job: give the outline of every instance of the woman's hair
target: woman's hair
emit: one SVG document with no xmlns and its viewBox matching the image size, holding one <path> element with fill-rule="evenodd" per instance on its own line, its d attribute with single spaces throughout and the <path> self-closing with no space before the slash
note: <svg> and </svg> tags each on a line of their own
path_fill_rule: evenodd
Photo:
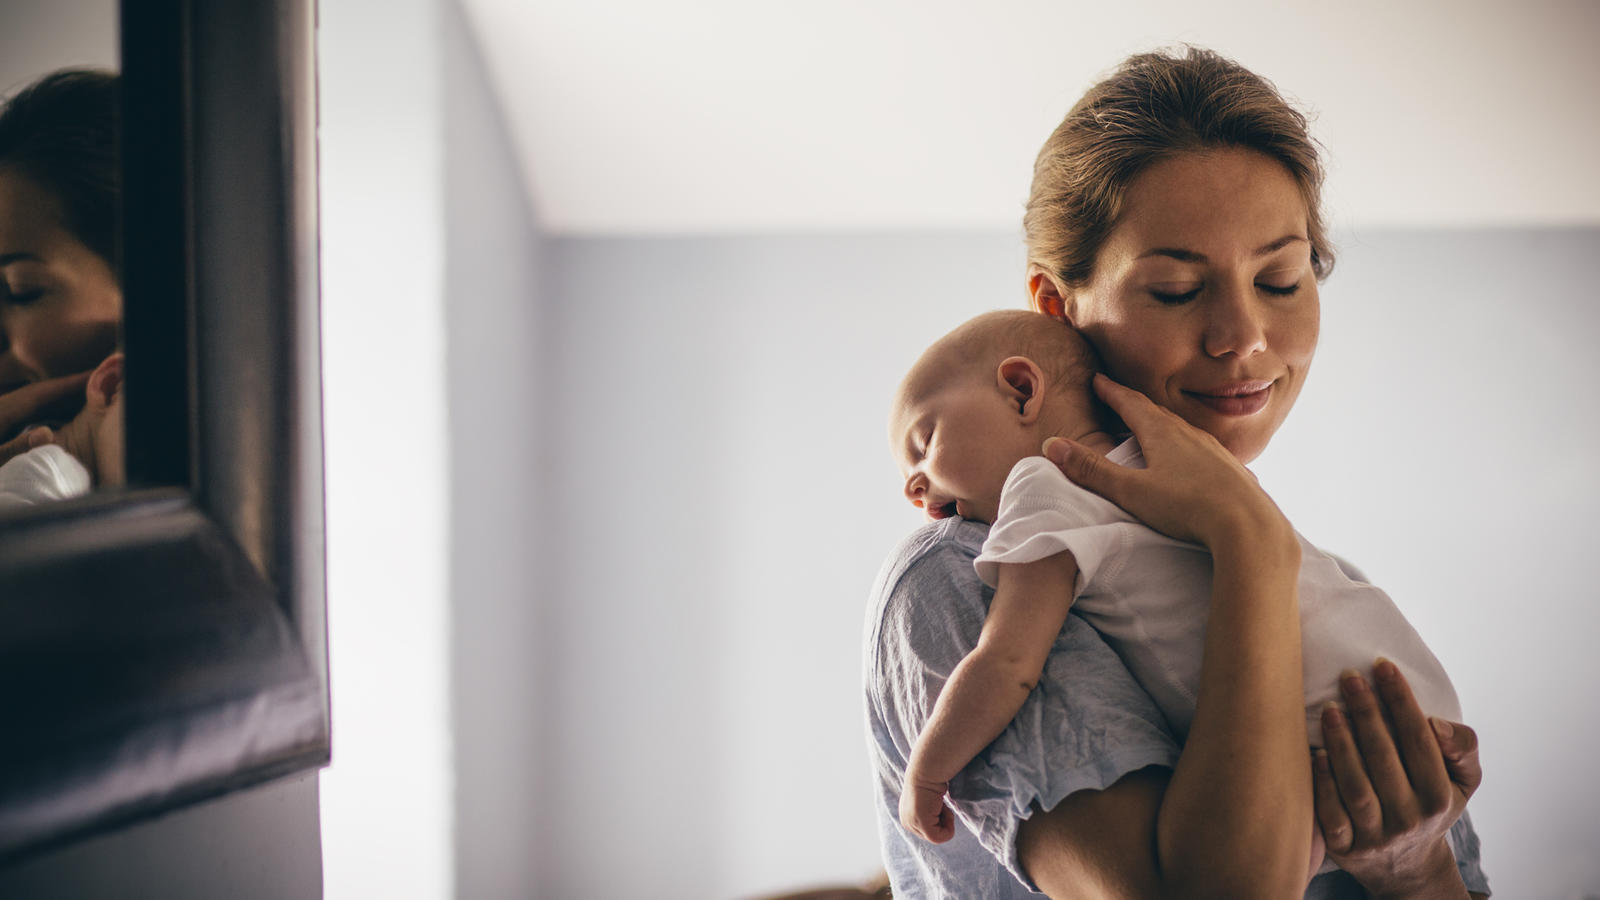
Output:
<svg viewBox="0 0 1600 900">
<path fill-rule="evenodd" d="M 120 194 L 118 145 L 119 89 L 115 73 L 89 69 L 66 69 L 44 76 L 13 95 L 0 111 L 0 171 L 15 171 L 58 199 L 64 227 L 118 272 L 117 217 Z"/>
<path fill-rule="evenodd" d="M 1309 213 L 1307 224 L 1313 272 L 1320 281 L 1330 273 L 1334 260 L 1321 213 L 1321 190 L 1324 172 L 1304 115 L 1289 105 L 1270 82 L 1213 51 L 1186 46 L 1182 55 L 1157 52 L 1134 55 L 1084 95 L 1045 143 L 1037 158 L 1023 223 L 1029 263 L 1054 275 L 1066 287 L 1080 287 L 1090 280 L 1096 255 L 1122 212 L 1125 193 L 1138 175 L 1154 163 L 1181 153 L 1233 147 L 1255 150 L 1281 163 L 1296 181 Z"/>
</svg>

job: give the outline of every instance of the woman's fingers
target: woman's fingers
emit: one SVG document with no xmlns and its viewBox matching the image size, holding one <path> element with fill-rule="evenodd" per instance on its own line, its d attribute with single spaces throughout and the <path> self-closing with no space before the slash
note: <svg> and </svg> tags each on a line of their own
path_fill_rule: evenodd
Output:
<svg viewBox="0 0 1600 900">
<path fill-rule="evenodd" d="M 1 465 L 18 455 L 31 449 L 31 437 L 30 433 L 25 433 L 0 445 L 0 465 Z"/>
<path fill-rule="evenodd" d="M 1116 503 L 1123 504 L 1126 476 L 1131 471 L 1127 468 L 1108 461 L 1102 454 L 1068 439 L 1052 436 L 1044 442 L 1041 452 L 1045 457 L 1058 466 L 1072 482 Z"/>
<path fill-rule="evenodd" d="M 1096 373 L 1091 382 L 1098 396 L 1136 433 L 1140 430 L 1140 426 L 1161 416 L 1166 411 L 1139 391 L 1121 384 L 1103 374 Z"/>
<path fill-rule="evenodd" d="M 1322 712 L 1322 728 L 1325 748 L 1333 779 L 1337 787 L 1337 794 L 1352 828 L 1352 842 L 1369 842 L 1382 833 L 1383 811 L 1369 779 L 1348 720 L 1337 706 L 1330 703 Z"/>
<path fill-rule="evenodd" d="M 69 415 L 82 405 L 90 373 L 79 373 L 28 384 L 0 395 L 0 437 L 22 426 L 43 419 Z M 37 445 L 38 436 L 24 433 L 0 445 L 0 465 Z"/>
<path fill-rule="evenodd" d="M 1334 780 L 1328 754 L 1324 749 L 1317 749 L 1313 757 L 1313 794 L 1316 818 L 1328 853 L 1343 854 L 1350 850 L 1353 840 L 1353 829 Z"/>
<path fill-rule="evenodd" d="M 1097 374 L 1094 383 L 1098 392 L 1135 432 L 1147 464 L 1145 468 L 1120 467 L 1086 447 L 1057 438 L 1047 440 L 1041 450 L 1073 482 L 1113 502 L 1151 528 L 1173 538 L 1202 544 L 1215 552 L 1221 542 L 1261 544 L 1272 540 L 1299 550 L 1287 521 L 1241 462 L 1209 434 L 1136 392 Z"/>
<path fill-rule="evenodd" d="M 58 407 L 73 407 L 81 405 L 90 373 L 84 372 L 31 383 L 0 395 L 0 432 L 6 432 L 32 421 L 48 417 L 58 411 Z"/>
<path fill-rule="evenodd" d="M 1321 750 L 1313 760 L 1313 788 L 1318 824 L 1322 828 L 1330 856 L 1363 884 L 1389 883 L 1404 863 L 1417 861 L 1421 847 L 1444 848 L 1442 840 L 1481 778 L 1476 749 L 1476 735 L 1464 726 L 1425 718 L 1399 669 L 1380 659 L 1374 669 L 1375 690 L 1353 670 L 1340 677 L 1340 689 L 1350 714 L 1345 715 L 1331 702 L 1322 712 L 1325 757 Z M 1439 804 L 1441 792 L 1448 800 Z"/>
<path fill-rule="evenodd" d="M 1359 672 L 1348 670 L 1340 677 L 1340 688 L 1368 777 L 1382 809 L 1382 817 L 1392 825 L 1406 828 L 1419 819 L 1418 803 L 1385 718 L 1383 706 L 1367 681 Z"/>
<path fill-rule="evenodd" d="M 1483 773 L 1478 753 L 1478 741 L 1474 730 L 1463 724 L 1435 718 L 1429 720 L 1440 749 L 1449 778 L 1466 802 L 1481 784 Z"/>
<path fill-rule="evenodd" d="M 1392 661 L 1380 658 L 1374 668 L 1377 689 L 1394 727 L 1395 738 L 1412 794 L 1421 813 L 1428 817 L 1445 812 L 1450 806 L 1456 792 L 1452 789 L 1441 752 L 1431 727 L 1402 674 Z"/>
</svg>

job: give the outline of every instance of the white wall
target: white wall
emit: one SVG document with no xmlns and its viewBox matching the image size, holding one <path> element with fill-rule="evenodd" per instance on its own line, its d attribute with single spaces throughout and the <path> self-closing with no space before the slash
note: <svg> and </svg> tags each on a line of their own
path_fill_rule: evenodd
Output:
<svg viewBox="0 0 1600 900">
<path fill-rule="evenodd" d="M 551 897 L 727 898 L 826 879 L 860 880 L 879 867 L 867 780 L 858 659 L 865 595 L 881 557 L 916 518 L 898 497 L 883 422 L 888 392 L 920 346 L 970 311 L 1019 301 L 1018 260 L 1011 242 L 992 235 L 869 238 L 562 240 L 552 242 L 551 333 L 556 350 L 553 515 L 563 525 L 549 635 L 558 682 L 551 767 L 562 776 L 545 798 L 546 815 L 563 826 L 556 839 Z"/>
<path fill-rule="evenodd" d="M 546 850 L 541 792 L 553 775 L 543 766 L 542 718 L 548 685 L 541 616 L 552 599 L 544 561 L 550 532 L 544 507 L 547 367 L 549 363 L 542 322 L 542 241 L 527 203 L 519 189 L 520 174 L 478 54 L 477 43 L 456 1 L 440 3 L 444 100 L 445 321 L 448 437 L 450 458 L 449 595 L 455 895 L 462 898 L 533 897 Z"/>
<path fill-rule="evenodd" d="M 447 583 L 449 511 L 445 359 L 443 145 L 438 4 L 432 0 L 321 2 L 318 34 L 328 613 L 334 759 L 322 777 L 322 824 L 326 894 L 332 900 L 378 897 L 437 898 L 449 896 L 453 882 Z"/>
<path fill-rule="evenodd" d="M 1256 468 L 1269 489 L 1308 537 L 1356 562 L 1401 605 L 1453 676 L 1467 721 L 1480 732 L 1487 779 L 1471 805 L 1492 883 L 1502 897 L 1578 898 L 1600 894 L 1600 787 L 1585 775 L 1600 737 L 1594 697 L 1600 674 L 1591 639 L 1600 629 L 1600 586 L 1591 563 L 1599 509 L 1600 355 L 1595 348 L 1600 322 L 1591 275 L 1600 229 L 1414 233 L 1372 232 L 1344 236 L 1339 265 L 1325 290 L 1323 345 L 1298 409 Z"/>
<path fill-rule="evenodd" d="M 324 0 L 320 13 L 325 391 L 328 475 L 330 650 L 334 705 L 334 763 L 324 776 L 323 825 L 329 898 L 534 897 L 543 849 L 540 696 L 545 683 L 539 621 L 544 603 L 541 442 L 547 351 L 540 345 L 540 241 L 469 26 L 455 0 L 414 0 L 401 4 Z"/>
<path fill-rule="evenodd" d="M 548 897 L 737 897 L 825 880 L 855 881 L 877 867 L 858 678 L 865 596 L 882 555 L 917 519 L 899 494 L 883 426 L 888 392 L 925 343 L 978 310 L 1022 304 L 1020 245 L 1010 235 L 902 235 L 682 239 L 560 239 L 550 244 L 555 464 L 561 477 L 547 507 L 561 524 L 548 638 L 556 680 L 550 786 L 541 814 L 560 827 L 553 835 Z M 1536 232 L 1375 232 L 1344 236 L 1339 268 L 1324 290 L 1324 345 L 1300 406 L 1259 467 L 1263 479 L 1310 538 L 1353 559 L 1393 593 L 1454 674 L 1470 723 L 1481 732 L 1489 779 L 1472 805 L 1496 891 L 1505 897 L 1569 897 L 1599 890 L 1600 787 L 1581 773 L 1600 726 L 1581 714 L 1600 665 L 1582 644 L 1600 618 L 1583 548 L 1600 500 L 1593 462 L 1600 363 L 1590 347 L 1597 324 L 1586 266 L 1600 248 L 1600 230 Z"/>
<path fill-rule="evenodd" d="M 91 66 L 117 69 L 119 56 L 118 6 L 116 0 L 8 0 L 0 14 L 0 95 L 7 95 L 44 73 L 68 66 Z"/>
</svg>

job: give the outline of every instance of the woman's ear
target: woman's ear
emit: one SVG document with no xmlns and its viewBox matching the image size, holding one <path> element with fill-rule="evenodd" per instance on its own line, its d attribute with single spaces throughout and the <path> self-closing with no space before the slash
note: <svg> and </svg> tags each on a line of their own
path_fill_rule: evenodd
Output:
<svg viewBox="0 0 1600 900">
<path fill-rule="evenodd" d="M 1036 311 L 1060 320 L 1070 322 L 1066 300 L 1067 293 L 1051 274 L 1038 265 L 1029 265 L 1027 279 L 1032 309 Z"/>
<path fill-rule="evenodd" d="M 1012 356 L 1003 360 L 996 369 L 997 380 L 1000 388 L 1020 415 L 1022 424 L 1032 424 L 1038 419 L 1043 402 L 1044 376 L 1039 366 L 1030 358 L 1019 356 Z"/>
</svg>

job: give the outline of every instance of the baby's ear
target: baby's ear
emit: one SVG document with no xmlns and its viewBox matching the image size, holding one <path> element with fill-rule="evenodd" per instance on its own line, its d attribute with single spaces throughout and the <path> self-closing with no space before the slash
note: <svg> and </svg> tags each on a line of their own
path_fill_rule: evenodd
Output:
<svg viewBox="0 0 1600 900">
<path fill-rule="evenodd" d="M 123 376 L 124 355 L 119 352 L 109 356 L 91 373 L 86 390 L 88 404 L 103 409 L 109 407 L 114 399 L 118 396 L 123 385 Z"/>
<path fill-rule="evenodd" d="M 1033 360 L 1022 356 L 1013 356 L 1005 359 L 998 365 L 996 375 L 1000 389 L 1005 393 L 1022 417 L 1023 424 L 1030 424 L 1038 418 L 1042 404 L 1044 377 L 1042 370 Z"/>
</svg>

